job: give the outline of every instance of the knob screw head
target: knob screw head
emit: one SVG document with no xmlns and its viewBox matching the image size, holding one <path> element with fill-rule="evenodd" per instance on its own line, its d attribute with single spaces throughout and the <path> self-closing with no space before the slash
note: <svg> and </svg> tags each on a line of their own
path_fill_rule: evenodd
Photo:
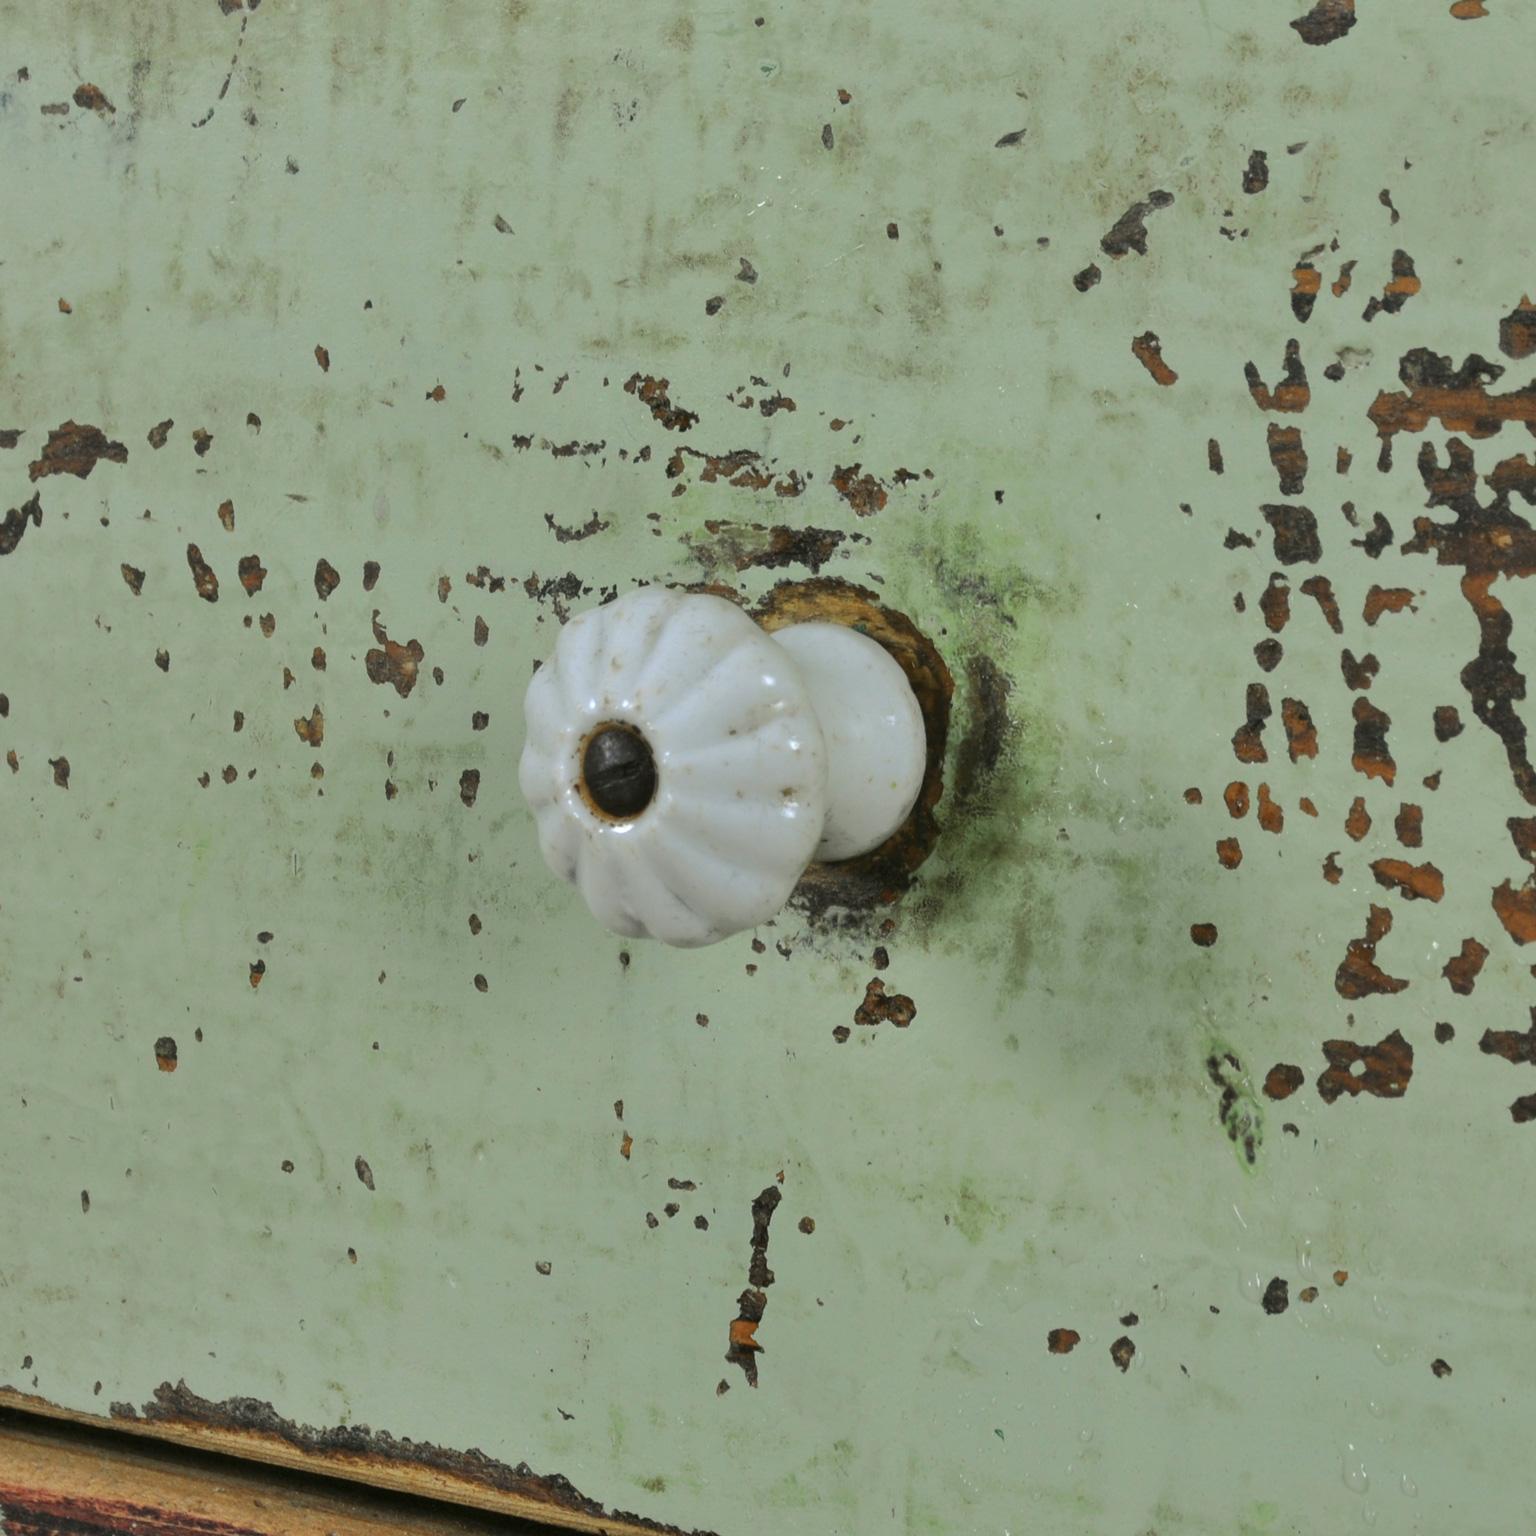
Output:
<svg viewBox="0 0 1536 1536">
<path fill-rule="evenodd" d="M 621 821 L 635 819 L 650 805 L 656 793 L 658 776 L 654 754 L 644 736 L 632 726 L 617 722 L 609 722 L 600 726 L 588 737 L 582 753 L 582 790 L 594 808 L 609 819 Z"/>
</svg>

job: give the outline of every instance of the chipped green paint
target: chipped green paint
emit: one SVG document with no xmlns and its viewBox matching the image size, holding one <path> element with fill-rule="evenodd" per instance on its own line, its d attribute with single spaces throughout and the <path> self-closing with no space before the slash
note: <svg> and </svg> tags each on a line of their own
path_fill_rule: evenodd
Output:
<svg viewBox="0 0 1536 1536">
<path fill-rule="evenodd" d="M 1496 463 L 1520 514 L 1522 426 L 1403 425 L 1386 474 L 1371 408 L 1411 350 L 1498 362 L 1497 397 L 1529 382 L 1518 304 L 1530 292 L 1529 7 L 1423 3 L 1014 5 L 680 6 L 580 14 L 546 0 L 412 5 L 0 0 L 0 195 L 9 214 L 0 299 L 0 851 L 0 1114 L 0 1383 L 79 1413 L 149 1405 L 163 1382 L 320 1428 L 357 1424 L 566 1476 L 590 1499 L 693 1530 L 1141 1533 L 1178 1536 L 1377 1527 L 1474 1536 L 1518 1527 L 1534 1365 L 1525 1332 L 1534 1128 L 1515 1117 L 1528 1067 L 1478 1050 L 1483 1031 L 1527 1028 L 1531 956 L 1489 904 L 1527 871 L 1504 823 L 1529 811 L 1462 678 L 1480 643 L 1459 567 L 1400 550 L 1430 508 L 1417 454 L 1473 448 L 1483 505 Z M 543 869 L 515 788 L 522 688 L 567 613 L 641 581 L 730 583 L 751 602 L 811 559 L 907 614 L 938 643 L 957 680 L 938 847 L 900 903 L 844 922 L 800 914 L 697 954 L 612 941 Z M 1319 1097 L 1324 1040 L 1379 1041 L 1397 1029 L 1415 1052 L 1403 1096 Z M 776 1187 L 756 1389 L 724 1355 L 752 1262 L 752 1201 Z M 1344 996 L 1335 974 L 1374 903 L 1392 915 L 1374 962 L 1407 988 Z M 1352 768 L 1353 698 L 1387 712 L 1396 783 Z M 1492 588 L 1527 668 L 1536 590 L 1508 560 Z M 1379 857 L 1435 862 L 1445 898 L 1409 902 L 1371 876 Z M 1281 497 L 1265 433 L 1272 422 L 1303 432 L 1305 488 Z M 852 1023 L 874 976 L 918 1007 L 910 1029 Z M 1253 684 L 1269 690 L 1263 763 L 1233 756 Z M 1471 935 L 1490 950 L 1472 993 L 1452 993 L 1440 969 Z M 1210 1057 L 1225 1057 L 1254 1156 L 1222 1126 Z M 1287 754 L 1284 700 L 1309 710 L 1318 756 Z M 1258 599 L 1277 569 L 1290 581 L 1290 621 L 1268 629 Z M 1295 337 L 1311 403 L 1290 411 L 1280 364 Z M 1130 350 L 1150 330 L 1177 382 L 1158 385 Z M 1261 1086 L 1275 1063 L 1301 1068 L 1303 1088 L 1272 1104 Z M 1368 692 L 1340 677 L 1342 647 L 1381 662 Z M 1365 619 L 1371 587 L 1407 589 L 1412 605 Z M 1403 802 L 1423 808 L 1421 850 L 1393 831 Z M 1329 577 L 1340 631 L 1301 582 Z M 1438 741 L 1432 711 L 1450 704 L 1466 729 Z M 1374 823 L 1357 843 L 1345 820 L 1358 794 Z M 1262 784 L 1284 827 L 1257 823 Z"/>
</svg>

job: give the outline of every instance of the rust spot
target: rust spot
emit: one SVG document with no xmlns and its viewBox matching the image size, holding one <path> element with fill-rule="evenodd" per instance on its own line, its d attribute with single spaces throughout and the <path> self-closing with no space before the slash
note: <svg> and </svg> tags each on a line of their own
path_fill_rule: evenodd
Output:
<svg viewBox="0 0 1536 1536">
<path fill-rule="evenodd" d="M 1302 581 L 1300 589 L 1302 593 L 1313 598 L 1317 603 L 1326 623 L 1335 634 L 1341 634 L 1343 630 L 1339 607 L 1329 578 L 1322 575 L 1314 575 Z"/>
<path fill-rule="evenodd" d="M 1283 658 L 1283 648 L 1280 642 L 1273 638 L 1267 638 L 1255 644 L 1254 653 L 1256 662 L 1262 671 L 1268 673 L 1273 671 Z"/>
<path fill-rule="evenodd" d="M 1239 840 L 1235 837 L 1229 837 L 1217 841 L 1216 848 L 1218 860 L 1223 869 L 1234 870 L 1240 866 L 1243 856 Z"/>
<path fill-rule="evenodd" d="M 312 649 L 311 665 L 314 670 L 323 671 L 327 669 L 327 655 L 323 647 L 317 646 Z"/>
<path fill-rule="evenodd" d="M 148 431 L 147 440 L 153 449 L 163 448 L 174 425 L 174 419 L 168 418 L 159 422 Z"/>
<path fill-rule="evenodd" d="M 815 1230 L 816 1224 L 813 1218 L 809 1216 L 803 1216 L 797 1224 L 800 1232 L 807 1235 L 812 1234 Z"/>
<path fill-rule="evenodd" d="M 1536 308 L 1527 294 L 1523 296 L 1511 313 L 1499 321 L 1499 348 L 1507 356 L 1514 360 L 1521 360 L 1536 353 Z"/>
<path fill-rule="evenodd" d="M 1264 1095 L 1273 1100 L 1283 1100 L 1289 1097 L 1304 1085 L 1304 1074 L 1299 1067 L 1283 1063 L 1273 1066 L 1266 1076 L 1263 1086 Z"/>
<path fill-rule="evenodd" d="M 1216 925 L 1212 923 L 1195 923 L 1190 926 L 1190 935 L 1193 943 L 1200 947 L 1209 947 L 1214 946 L 1218 938 L 1218 931 Z"/>
<path fill-rule="evenodd" d="M 1268 756 L 1261 737 L 1272 710 L 1267 689 L 1261 682 L 1247 685 L 1246 696 L 1246 717 L 1244 723 L 1233 733 L 1232 744 L 1234 754 L 1239 762 L 1254 764 L 1267 762 Z"/>
<path fill-rule="evenodd" d="M 1160 338 L 1153 332 L 1149 330 L 1131 340 L 1131 352 L 1142 364 L 1154 381 L 1161 386 L 1171 386 L 1177 382 L 1178 374 L 1163 360 Z"/>
<path fill-rule="evenodd" d="M 1277 474 L 1281 495 L 1299 495 L 1303 490 L 1309 463 L 1300 428 L 1271 422 L 1267 429 L 1267 442 L 1270 461 Z"/>
<path fill-rule="evenodd" d="M 416 682 L 420 664 L 424 658 L 424 651 L 419 641 L 413 638 L 405 646 L 391 640 L 379 620 L 379 610 L 374 610 L 372 618 L 373 635 L 381 648 L 370 649 L 365 656 L 365 669 L 371 682 L 392 685 L 401 698 L 408 697 Z"/>
<path fill-rule="evenodd" d="M 1224 461 L 1221 448 L 1217 439 L 1211 437 L 1208 441 L 1207 449 L 1208 453 L 1208 466 L 1211 472 L 1218 475 L 1224 474 Z"/>
<path fill-rule="evenodd" d="M 1101 281 L 1102 272 L 1097 264 L 1091 264 L 1076 274 L 1073 279 L 1073 286 L 1081 293 L 1087 292 Z M 894 229 L 895 225 L 889 228 Z"/>
<path fill-rule="evenodd" d="M 1342 1287 L 1346 1284 L 1349 1278 L 1349 1271 L 1340 1269 L 1333 1272 L 1332 1277 L 1336 1286 Z"/>
<path fill-rule="evenodd" d="M 772 1217 L 783 1196 L 776 1184 L 770 1184 L 752 1201 L 751 1212 L 753 1221 L 748 1281 L 750 1286 L 738 1297 L 738 1316 L 730 1324 L 726 1360 L 741 1367 L 749 1385 L 755 1388 L 759 1382 L 755 1356 L 764 1349 L 755 1336 L 766 1307 L 766 1289 L 772 1285 L 775 1277 L 766 1260 Z"/>
<path fill-rule="evenodd" d="M 474 806 L 479 789 L 481 774 L 479 769 L 464 769 L 460 777 L 459 792 L 462 803 L 469 809 Z"/>
<path fill-rule="evenodd" d="M 1351 546 L 1361 548 L 1369 558 L 1376 559 L 1392 542 L 1394 536 L 1390 523 L 1380 512 L 1375 512 L 1371 528 L 1361 539 L 1351 541 Z"/>
<path fill-rule="evenodd" d="M 1271 1279 L 1267 1286 L 1262 1298 L 1262 1308 L 1267 1315 L 1281 1315 L 1287 1310 L 1289 1304 L 1288 1281 L 1278 1276 Z"/>
<path fill-rule="evenodd" d="M 1336 448 L 1336 474 L 1343 476 L 1347 474 L 1352 464 L 1353 456 L 1348 449 L 1341 445 Z"/>
<path fill-rule="evenodd" d="M 373 1173 L 369 1164 L 363 1156 L 358 1155 L 355 1160 L 355 1170 L 358 1180 L 371 1192 L 375 1190 L 375 1182 Z"/>
<path fill-rule="evenodd" d="M 1303 1288 L 1299 1293 L 1299 1298 L 1303 1303 L 1310 1304 L 1316 1301 L 1319 1293 L 1318 1288 L 1314 1286 L 1309 1286 Z"/>
<path fill-rule="evenodd" d="M 1507 879 L 1494 889 L 1492 896 L 1492 907 L 1506 931 L 1519 945 L 1536 942 L 1536 887 L 1529 878 L 1518 890 Z"/>
<path fill-rule="evenodd" d="M 888 496 L 883 484 L 874 475 L 867 473 L 860 475 L 861 463 L 855 463 L 850 466 L 836 466 L 831 477 L 832 485 L 859 517 L 871 516 L 886 506 Z"/>
<path fill-rule="evenodd" d="M 1307 45 L 1314 46 L 1327 45 L 1345 36 L 1356 23 L 1355 0 L 1318 0 L 1305 15 L 1291 21 L 1290 25 Z"/>
<path fill-rule="evenodd" d="M 1479 974 L 1489 954 L 1489 949 L 1472 936 L 1463 940 L 1459 954 L 1448 960 L 1442 971 L 1453 993 L 1464 996 L 1472 994 Z"/>
<path fill-rule="evenodd" d="M 668 431 L 685 432 L 698 423 L 698 414 L 673 404 L 668 393 L 670 384 L 668 379 L 642 375 L 636 371 L 623 385 L 625 392 L 636 397 L 649 408 L 652 415 Z"/>
<path fill-rule="evenodd" d="M 115 107 L 98 86 L 87 82 L 76 87 L 72 98 L 76 106 L 86 110 L 94 111 L 100 115 L 115 114 Z"/>
<path fill-rule="evenodd" d="M 264 959 L 258 959 L 249 965 L 248 971 L 249 983 L 253 991 L 259 989 L 267 968 Z"/>
<path fill-rule="evenodd" d="M 1262 830 L 1277 835 L 1284 829 L 1284 810 L 1271 797 L 1268 783 L 1262 783 L 1258 786 L 1257 801 L 1257 819 Z"/>
<path fill-rule="evenodd" d="M 170 667 L 170 659 L 169 652 L 162 648 L 156 650 L 155 661 L 156 665 L 164 672 L 168 672 Z"/>
<path fill-rule="evenodd" d="M 1357 660 L 1351 650 L 1347 648 L 1341 653 L 1341 671 L 1348 687 L 1353 690 L 1367 690 L 1380 669 L 1379 659 L 1370 652 Z"/>
<path fill-rule="evenodd" d="M 1287 738 L 1288 751 L 1291 762 L 1297 762 L 1301 757 L 1316 758 L 1318 751 L 1317 732 L 1309 710 L 1303 701 L 1287 697 L 1282 702 L 1282 722 Z"/>
<path fill-rule="evenodd" d="M 1400 842 L 1404 847 L 1417 848 L 1422 846 L 1422 829 L 1423 815 L 1422 808 L 1415 804 L 1404 802 L 1400 808 L 1394 822 L 1394 830 Z"/>
<path fill-rule="evenodd" d="M 155 1042 L 154 1055 L 159 1070 L 167 1074 L 176 1071 L 178 1063 L 178 1050 L 176 1040 L 169 1036 L 162 1036 Z"/>
<path fill-rule="evenodd" d="M 77 423 L 71 419 L 50 431 L 40 457 L 29 465 L 29 476 L 32 482 L 54 474 L 70 474 L 82 479 L 88 478 L 98 462 L 127 463 L 128 451 L 124 444 L 110 440 L 98 427 Z"/>
<path fill-rule="evenodd" d="M 1260 150 L 1252 150 L 1249 156 L 1242 180 L 1242 189 L 1245 194 L 1253 195 L 1262 192 L 1269 185 L 1269 169 L 1266 151 Z"/>
<path fill-rule="evenodd" d="M 1265 589 L 1257 600 L 1267 628 L 1273 633 L 1282 633 L 1290 618 L 1290 589 L 1286 577 L 1276 572 L 1271 574 Z"/>
<path fill-rule="evenodd" d="M 1421 280 L 1417 277 L 1413 260 L 1405 251 L 1400 249 L 1393 252 L 1391 264 L 1392 275 L 1380 297 L 1371 296 L 1361 318 L 1369 322 L 1379 313 L 1395 314 L 1400 311 L 1409 299 L 1421 291 Z"/>
<path fill-rule="evenodd" d="M 1398 613 L 1412 606 L 1414 591 L 1406 588 L 1384 588 L 1374 584 L 1367 594 L 1363 608 L 1363 617 L 1366 624 L 1373 627 L 1383 613 Z"/>
<path fill-rule="evenodd" d="M 1247 814 L 1250 803 L 1248 784 L 1242 781 L 1233 781 L 1227 785 L 1223 792 L 1223 798 L 1232 819 L 1241 819 Z"/>
<path fill-rule="evenodd" d="M 1123 1373 L 1129 1370 L 1137 1348 L 1130 1336 L 1122 1336 L 1113 1342 L 1110 1347 L 1111 1358 L 1116 1367 Z"/>
<path fill-rule="evenodd" d="M 1230 1141 L 1241 1148 L 1248 1164 L 1253 1165 L 1256 1161 L 1260 1128 L 1248 1106 L 1246 1081 L 1242 1064 L 1236 1056 L 1228 1052 L 1220 1055 L 1212 1054 L 1205 1063 L 1208 1076 L 1213 1085 L 1219 1089 L 1218 1118 Z"/>
<path fill-rule="evenodd" d="M 202 427 L 193 430 L 192 434 L 195 454 L 199 457 L 205 457 L 211 446 L 214 436 Z"/>
<path fill-rule="evenodd" d="M 314 355 L 317 363 L 324 372 L 328 372 L 330 365 L 330 356 L 327 348 L 322 345 L 317 344 L 314 349 Z"/>
<path fill-rule="evenodd" d="M 364 562 L 362 584 L 364 592 L 372 592 L 378 580 L 381 570 L 380 564 L 376 561 L 371 560 Z"/>
<path fill-rule="evenodd" d="M 1081 1336 L 1079 1332 L 1070 1328 L 1054 1328 L 1047 1334 L 1047 1345 L 1049 1353 L 1057 1355 L 1069 1354 L 1080 1342 Z"/>
<path fill-rule="evenodd" d="M 295 731 L 302 741 L 314 748 L 318 748 L 323 744 L 324 734 L 324 716 L 321 708 L 318 704 L 313 707 L 310 717 L 297 717 L 293 723 Z"/>
<path fill-rule="evenodd" d="M 565 527 L 557 523 L 552 513 L 546 513 L 544 518 L 546 525 L 554 534 L 558 542 L 562 543 L 582 541 L 604 531 L 611 526 L 610 522 L 601 518 L 595 510 L 584 524 L 576 528 Z M 378 567 L 371 562 L 376 577 Z M 371 589 L 365 581 L 365 591 Z"/>
<path fill-rule="evenodd" d="M 877 976 L 868 983 L 864 999 L 854 1012 L 854 1024 L 865 1026 L 872 1026 L 889 1022 L 899 1028 L 909 1027 L 917 1011 L 912 998 L 899 994 L 887 996 L 884 981 Z"/>
<path fill-rule="evenodd" d="M 1341 298 L 1348 292 L 1352 284 L 1352 274 L 1357 264 L 1357 260 L 1347 260 L 1341 264 L 1338 278 L 1330 285 L 1331 291 L 1336 298 Z"/>
<path fill-rule="evenodd" d="M 1282 382 L 1272 391 L 1265 384 L 1253 362 L 1246 362 L 1244 370 L 1248 389 L 1256 405 L 1264 412 L 1297 413 L 1304 411 L 1310 402 L 1310 387 L 1306 370 L 1300 356 L 1299 341 L 1294 338 L 1287 340 L 1284 353 Z"/>
<path fill-rule="evenodd" d="M 339 586 L 341 578 L 339 573 L 331 563 L 322 557 L 317 563 L 314 575 L 314 584 L 317 595 L 322 601 L 327 600 Z"/>
<path fill-rule="evenodd" d="M 489 635 L 488 625 L 482 616 L 477 615 L 474 621 L 473 632 L 473 642 L 478 647 L 483 647 L 488 643 Z"/>
<path fill-rule="evenodd" d="M 1437 1358 L 1430 1363 L 1433 1374 L 1438 1378 L 1443 1378 L 1452 1374 L 1452 1367 L 1442 1358 Z"/>
<path fill-rule="evenodd" d="M 1299 323 L 1305 324 L 1310 319 L 1321 285 L 1321 274 L 1310 260 L 1300 260 L 1293 269 L 1292 275 L 1291 306 L 1293 314 Z"/>
<path fill-rule="evenodd" d="M 626 1161 L 631 1158 L 633 1139 L 632 1135 L 626 1131 L 623 1135 L 620 1147 L 620 1154 Z"/>
<path fill-rule="evenodd" d="M 1337 861 L 1337 851 L 1333 851 L 1326 856 L 1322 866 L 1324 879 L 1329 884 L 1336 885 L 1340 883 L 1342 876 L 1342 870 Z"/>
<path fill-rule="evenodd" d="M 1445 1044 L 1453 1040 L 1455 1036 L 1455 1028 L 1449 1023 L 1444 1021 L 1435 1023 L 1434 1032 L 1434 1037 L 1437 1043 Z"/>
<path fill-rule="evenodd" d="M 1496 434 L 1506 422 L 1536 425 L 1536 383 L 1502 395 L 1489 395 L 1487 386 L 1502 377 L 1503 368 L 1474 353 L 1454 368 L 1450 358 L 1418 347 L 1403 355 L 1398 371 L 1406 392 L 1380 392 L 1367 412 L 1383 441 L 1399 432 L 1422 433 L 1431 421 L 1439 420 L 1444 430 L 1482 439 Z"/>
<path fill-rule="evenodd" d="M 439 403 L 446 399 L 446 388 L 439 382 L 431 389 L 426 392 L 424 398 L 428 401 Z"/>
<path fill-rule="evenodd" d="M 1322 552 L 1314 514 L 1306 506 L 1286 504 L 1265 504 L 1260 510 L 1273 531 L 1275 558 L 1283 565 L 1317 562 Z"/>
<path fill-rule="evenodd" d="M 1431 863 L 1412 865 L 1406 861 L 1392 858 L 1382 858 L 1373 862 L 1371 868 L 1377 883 L 1386 889 L 1396 889 L 1407 899 L 1423 898 L 1438 903 L 1444 895 L 1444 879 L 1441 871 Z"/>
<path fill-rule="evenodd" d="M 794 564 L 802 565 L 815 574 L 832 557 L 848 536 L 841 531 L 814 527 L 797 528 L 781 525 L 771 527 L 760 523 L 739 523 L 710 519 L 703 524 L 710 537 L 710 543 L 697 542 L 687 534 L 683 536 L 690 552 L 710 575 L 723 566 L 739 571 L 755 568 L 778 569 Z"/>
<path fill-rule="evenodd" d="M 1396 765 L 1387 743 L 1387 732 L 1391 724 L 1391 717 L 1364 698 L 1355 698 L 1352 711 L 1355 724 L 1352 766 L 1368 778 L 1381 778 L 1389 787 L 1395 781 Z"/>
<path fill-rule="evenodd" d="M 263 636 L 269 638 L 275 633 L 276 624 L 275 615 L 269 613 L 261 615 L 259 623 Z"/>
<path fill-rule="evenodd" d="M 1340 996 L 1353 1000 L 1376 994 L 1396 994 L 1410 985 L 1407 980 L 1390 976 L 1377 965 L 1375 956 L 1378 943 L 1390 932 L 1393 921 L 1391 912 L 1387 908 L 1371 904 L 1364 937 L 1349 941 L 1345 958 L 1336 970 L 1335 987 Z"/>
<path fill-rule="evenodd" d="M 19 507 L 10 509 L 0 523 L 0 556 L 9 555 L 16 550 L 28 526 L 41 527 L 42 513 L 40 493 L 36 493 Z"/>
<path fill-rule="evenodd" d="M 1536 1118 L 1536 1094 L 1522 1096 L 1513 1101 L 1509 1107 L 1512 1120 L 1518 1124 L 1528 1123 Z"/>
<path fill-rule="evenodd" d="M 226 532 L 233 532 L 235 528 L 235 512 L 232 500 L 227 499 L 218 506 L 217 515 L 221 524 Z"/>
<path fill-rule="evenodd" d="M 261 564 L 259 557 L 253 554 L 241 557 L 238 563 L 238 573 L 241 583 L 249 595 L 254 595 L 261 590 L 268 572 Z"/>
<path fill-rule="evenodd" d="M 1395 1029 L 1381 1042 L 1363 1047 L 1347 1040 L 1323 1041 L 1322 1049 L 1329 1064 L 1317 1080 L 1318 1093 L 1325 1103 L 1332 1104 L 1345 1093 L 1354 1098 L 1363 1092 L 1379 1098 L 1402 1098 L 1413 1073 L 1413 1047 Z M 1358 1074 L 1352 1070 L 1357 1062 L 1364 1068 Z"/>
<path fill-rule="evenodd" d="M 1100 241 L 1102 251 L 1113 258 L 1118 259 L 1132 252 L 1143 256 L 1147 254 L 1147 238 L 1146 219 L 1153 212 L 1171 205 L 1175 201 L 1174 194 L 1165 190 L 1155 190 L 1144 200 L 1132 204 Z"/>
</svg>

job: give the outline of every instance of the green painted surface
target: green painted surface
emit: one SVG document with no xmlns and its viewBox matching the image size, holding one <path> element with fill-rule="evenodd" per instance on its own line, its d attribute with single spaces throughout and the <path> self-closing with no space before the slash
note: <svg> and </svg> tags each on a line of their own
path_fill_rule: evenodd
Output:
<svg viewBox="0 0 1536 1536">
<path fill-rule="evenodd" d="M 1411 347 L 1504 363 L 1503 393 L 1536 371 L 1498 354 L 1499 322 L 1535 283 L 1529 189 L 1531 11 L 1510 0 L 1463 21 L 1442 0 L 1362 1 L 1353 31 L 1308 47 L 1282 3 L 569 7 L 153 4 L 3 5 L 0 298 L 1 509 L 40 493 L 42 518 L 0 562 L 0 751 L 0 1030 L 0 1380 L 78 1411 L 145 1402 L 168 1380 L 213 1400 L 246 1394 L 308 1424 L 360 1423 L 565 1474 L 590 1497 L 692 1529 L 791 1532 L 1497 1532 L 1521 1518 L 1531 1389 L 1532 1133 L 1507 1107 L 1536 1077 L 1477 1049 L 1482 1030 L 1526 1027 L 1530 964 L 1489 906 L 1491 888 L 1524 872 L 1503 823 L 1530 810 L 1459 679 L 1479 640 L 1456 570 L 1399 550 L 1426 501 L 1414 458 L 1447 429 L 1400 435 L 1385 475 L 1367 410 Z M 869 583 L 938 640 L 958 678 L 956 742 L 976 713 L 974 657 L 1012 681 L 1002 760 L 939 807 L 947 830 L 887 937 L 798 919 L 696 954 L 610 941 L 543 869 L 515 788 L 521 689 L 559 622 L 539 583 L 574 572 L 583 590 L 706 575 L 714 520 L 825 527 L 848 535 L 826 573 Z M 1259 506 L 1310 506 L 1322 559 L 1293 567 L 1284 660 L 1267 678 L 1253 661 L 1274 547 Z M 782 1172 L 757 1389 L 722 1358 L 749 1262 L 750 1202 Z M 1376 1042 L 1397 1028 L 1416 1053 L 1405 1096 L 1320 1099 L 1324 1039 Z M 1355 772 L 1341 648 L 1377 655 L 1397 783 Z M 797 498 L 666 471 L 675 449 L 752 450 L 807 481 Z M 1395 919 L 1376 957 L 1407 989 L 1348 1001 L 1334 974 L 1374 901 Z M 127 446 L 127 462 L 29 481 L 50 431 L 72 418 Z M 877 941 L 917 1019 L 832 1039 L 864 996 Z M 1294 335 L 1312 385 L 1304 414 L 1269 416 L 1249 399 L 1245 362 L 1273 386 Z M 409 697 L 368 678 L 372 614 L 425 655 Z M 1301 427 L 1310 463 L 1304 494 L 1281 496 L 1264 448 L 1266 420 Z M 1444 900 L 1408 902 L 1371 879 L 1370 860 L 1397 856 L 1444 872 Z M 1225 1133 L 1206 1059 L 1219 1054 L 1257 1139 L 1252 1163 Z M 1284 808 L 1283 832 L 1228 820 L 1221 788 L 1239 777 Z M 1267 684 L 1266 764 L 1233 761 L 1247 685 Z M 1110 259 L 1100 237 L 1156 188 L 1146 254 Z M 659 377 L 698 423 L 669 432 L 622 383 Z M 1398 312 L 1362 318 L 1402 248 L 1423 284 Z M 855 462 L 887 486 L 885 507 L 860 518 L 829 481 Z M 1473 994 L 1454 996 L 1439 970 L 1471 935 L 1491 951 Z M 1291 267 L 1313 246 L 1323 288 L 1305 325 L 1291 312 Z M 1319 755 L 1287 760 L 1281 698 L 1310 707 Z M 1474 444 L 1480 474 L 1532 445 L 1515 422 Z M 1363 623 L 1370 586 L 1412 588 L 1415 608 Z M 1522 655 L 1536 590 L 1498 580 Z M 1159 388 L 1130 347 L 1150 329 L 1178 382 Z M 1423 849 L 1397 846 L 1401 802 L 1423 805 Z M 1278 1061 L 1308 1080 L 1284 1103 L 1259 1088 Z M 1343 502 L 1395 532 L 1373 559 Z M 216 605 L 197 597 L 189 541 L 220 578 Z M 46 112 L 90 81 L 114 107 Z M 1343 633 L 1299 585 L 1329 576 Z M 1430 711 L 1453 703 L 1468 729 L 1440 744 Z M 1358 845 L 1342 829 L 1356 794 L 1375 821 Z M 1251 150 L 1268 152 L 1268 188 L 1241 190 Z M 247 597 L 236 562 L 254 553 L 268 574 Z M 1283 1315 L 1258 1304 L 1274 1276 L 1290 1286 Z M 1073 1354 L 1047 1353 L 1052 1328 L 1081 1332 Z M 319 704 L 321 747 L 293 730 Z M 342 579 L 319 601 L 318 559 Z"/>
</svg>

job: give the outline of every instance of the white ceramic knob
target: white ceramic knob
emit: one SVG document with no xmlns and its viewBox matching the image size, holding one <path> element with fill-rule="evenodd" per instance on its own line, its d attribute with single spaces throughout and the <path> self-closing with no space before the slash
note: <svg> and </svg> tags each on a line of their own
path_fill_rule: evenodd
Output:
<svg viewBox="0 0 1536 1536">
<path fill-rule="evenodd" d="M 555 873 L 577 885 L 594 916 L 613 932 L 691 947 L 707 944 L 766 921 L 784 905 L 811 860 L 842 860 L 876 848 L 906 819 L 921 787 L 926 757 L 923 717 L 903 671 L 878 643 L 842 625 L 807 622 L 767 634 L 738 606 L 722 598 L 647 588 L 573 617 L 562 630 L 553 655 L 534 673 L 525 698 L 526 735 L 519 775 L 546 862 Z"/>
</svg>

